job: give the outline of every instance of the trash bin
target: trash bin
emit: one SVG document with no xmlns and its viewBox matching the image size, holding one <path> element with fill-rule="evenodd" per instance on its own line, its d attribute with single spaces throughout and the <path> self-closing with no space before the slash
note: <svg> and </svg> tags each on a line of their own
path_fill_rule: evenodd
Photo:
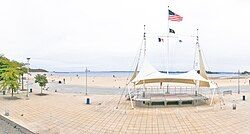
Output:
<svg viewBox="0 0 250 134">
<path fill-rule="evenodd" d="M 236 104 L 233 104 L 233 110 L 236 110 Z"/>
<path fill-rule="evenodd" d="M 90 103 L 90 98 L 87 98 L 86 100 L 86 104 L 90 104 L 91 102 Z"/>
<path fill-rule="evenodd" d="M 30 90 L 30 93 L 32 93 L 32 87 Z"/>
<path fill-rule="evenodd" d="M 4 91 L 3 89 L 3 95 L 7 94 L 6 93 L 5 89 Z"/>
<path fill-rule="evenodd" d="M 244 94 L 243 97 L 243 101 L 247 100 L 246 99 Z"/>
</svg>

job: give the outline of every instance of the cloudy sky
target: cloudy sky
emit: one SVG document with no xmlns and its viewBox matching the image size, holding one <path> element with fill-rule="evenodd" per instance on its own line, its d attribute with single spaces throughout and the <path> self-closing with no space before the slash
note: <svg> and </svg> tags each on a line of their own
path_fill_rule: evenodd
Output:
<svg viewBox="0 0 250 134">
<path fill-rule="evenodd" d="M 165 70 L 167 67 L 167 45 L 157 43 L 157 37 L 167 32 L 167 7 L 170 5 L 171 10 L 184 17 L 183 21 L 178 23 L 174 22 L 170 22 L 170 27 L 174 29 L 179 38 L 184 41 L 178 44 L 176 38 L 170 39 L 170 56 L 169 66 L 171 70 L 188 70 L 192 68 L 194 56 L 194 50 L 195 38 L 188 36 L 195 35 L 197 27 L 199 29 L 200 43 L 205 59 L 207 69 L 214 71 L 229 71 L 246 70 L 250 71 L 250 18 L 249 14 L 250 10 L 250 1 L 246 0 L 175 0 L 168 1 L 164 0 L 70 0 L 0 0 L 0 53 L 10 58 L 18 61 L 25 62 L 27 57 L 31 57 L 31 66 L 35 68 L 43 68 L 53 71 L 81 71 L 86 65 L 92 70 L 100 71 L 115 70 L 131 70 L 133 65 L 133 61 L 141 44 L 144 24 L 147 26 L 148 40 L 147 47 L 149 60 L 158 70 Z"/>
</svg>

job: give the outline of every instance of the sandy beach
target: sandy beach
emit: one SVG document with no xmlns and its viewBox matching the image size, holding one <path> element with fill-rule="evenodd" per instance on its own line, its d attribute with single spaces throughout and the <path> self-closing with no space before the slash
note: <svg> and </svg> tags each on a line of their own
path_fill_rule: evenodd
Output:
<svg viewBox="0 0 250 134">
<path fill-rule="evenodd" d="M 126 84 L 129 79 L 126 77 L 106 77 L 97 76 L 93 77 L 87 77 L 87 92 L 91 94 L 97 94 L 116 95 L 120 95 L 123 91 L 127 91 L 126 87 L 133 88 L 133 84 L 131 82 L 127 87 Z M 48 73 L 45 75 L 47 75 L 49 83 L 47 85 L 46 89 L 49 91 L 53 92 L 55 91 L 63 93 L 75 93 L 82 94 L 86 93 L 86 77 L 82 76 L 52 76 Z M 232 90 L 232 92 L 238 92 L 238 78 L 236 77 L 229 77 L 225 78 L 219 77 L 215 77 L 217 78 L 210 78 L 211 81 L 216 82 L 219 87 L 218 91 L 222 92 L 226 90 Z M 250 77 L 246 76 L 239 79 L 240 89 L 241 92 L 249 92 L 249 88 L 250 84 L 249 85 Z M 178 88 L 182 87 L 187 88 L 191 88 L 194 90 L 195 86 L 193 85 L 171 84 L 169 85 L 173 88 L 177 87 Z M 37 89 L 41 88 L 36 84 L 34 82 L 30 82 L 31 85 L 30 88 Z M 157 84 L 148 84 L 147 86 L 152 88 L 153 87 L 159 87 L 159 86 L 158 82 Z M 212 91 L 209 89 L 205 89 L 201 91 L 209 92 Z M 163 83 L 163 87 L 167 87 L 167 83 Z M 32 77 L 30 81 L 35 81 Z M 33 78 L 36 74 L 32 74 Z M 142 88 L 142 85 L 137 86 Z M 58 82 L 60 81 L 61 83 Z"/>
<path fill-rule="evenodd" d="M 129 78 L 127 77 L 105 77 L 96 76 L 92 77 L 87 77 L 87 83 L 89 87 L 109 88 L 122 88 L 126 86 L 126 84 L 129 80 Z M 49 82 L 52 83 L 57 83 L 61 80 L 62 84 L 69 85 L 74 85 L 85 86 L 86 84 L 86 77 L 82 76 L 52 76 L 48 73 L 45 73 L 48 77 Z M 238 84 L 238 78 L 236 77 L 214 77 L 210 78 L 210 80 L 218 84 L 219 87 L 224 87 L 237 86 Z M 249 86 L 250 84 L 250 76 L 243 76 L 245 77 L 240 77 L 239 81 L 241 86 Z M 31 75 L 33 76 L 37 75 L 35 73 Z M 65 78 L 65 82 L 64 84 L 64 80 Z"/>
</svg>

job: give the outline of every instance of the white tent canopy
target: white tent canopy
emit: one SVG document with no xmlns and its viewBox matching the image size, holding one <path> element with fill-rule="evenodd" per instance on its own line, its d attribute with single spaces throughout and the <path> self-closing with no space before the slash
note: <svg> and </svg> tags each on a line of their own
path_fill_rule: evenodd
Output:
<svg viewBox="0 0 250 134">
<path fill-rule="evenodd" d="M 138 74 L 138 75 L 131 81 L 137 85 L 141 84 L 154 83 L 168 82 L 169 83 L 177 83 L 192 84 L 196 84 L 196 80 L 197 81 L 207 84 L 202 84 L 202 87 L 210 87 L 210 81 L 206 79 L 199 74 L 194 70 L 189 71 L 186 73 L 184 73 L 176 75 L 162 73 L 158 71 L 150 64 L 146 58 L 145 58 L 140 71 Z"/>
</svg>

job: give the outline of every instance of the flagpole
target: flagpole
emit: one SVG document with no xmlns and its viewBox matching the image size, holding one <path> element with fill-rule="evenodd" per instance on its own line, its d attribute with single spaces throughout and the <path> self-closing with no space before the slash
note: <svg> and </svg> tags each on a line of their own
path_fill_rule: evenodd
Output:
<svg viewBox="0 0 250 134">
<path fill-rule="evenodd" d="M 169 43 L 169 5 L 168 8 L 168 18 L 166 19 L 168 19 L 167 23 L 168 21 L 167 28 L 167 32 L 168 30 L 167 35 L 167 74 L 169 74 L 169 68 L 170 58 L 170 54 L 169 49 L 170 51 L 169 46 L 170 48 Z"/>
<path fill-rule="evenodd" d="M 167 11 L 168 9 L 167 13 L 168 11 L 168 15 L 167 22 L 168 22 L 167 27 L 167 74 L 169 74 L 169 62 L 170 58 L 169 47 L 169 7 L 170 3 L 168 6 L 168 7 Z M 167 82 L 167 93 L 169 93 L 169 85 Z"/>
<path fill-rule="evenodd" d="M 88 91 L 87 88 L 88 88 L 87 83 L 88 85 L 87 80 L 87 76 L 88 70 L 86 66 L 85 73 L 86 73 L 85 76 L 85 91 L 86 89 L 85 95 L 89 94 L 86 92 Z"/>
</svg>

